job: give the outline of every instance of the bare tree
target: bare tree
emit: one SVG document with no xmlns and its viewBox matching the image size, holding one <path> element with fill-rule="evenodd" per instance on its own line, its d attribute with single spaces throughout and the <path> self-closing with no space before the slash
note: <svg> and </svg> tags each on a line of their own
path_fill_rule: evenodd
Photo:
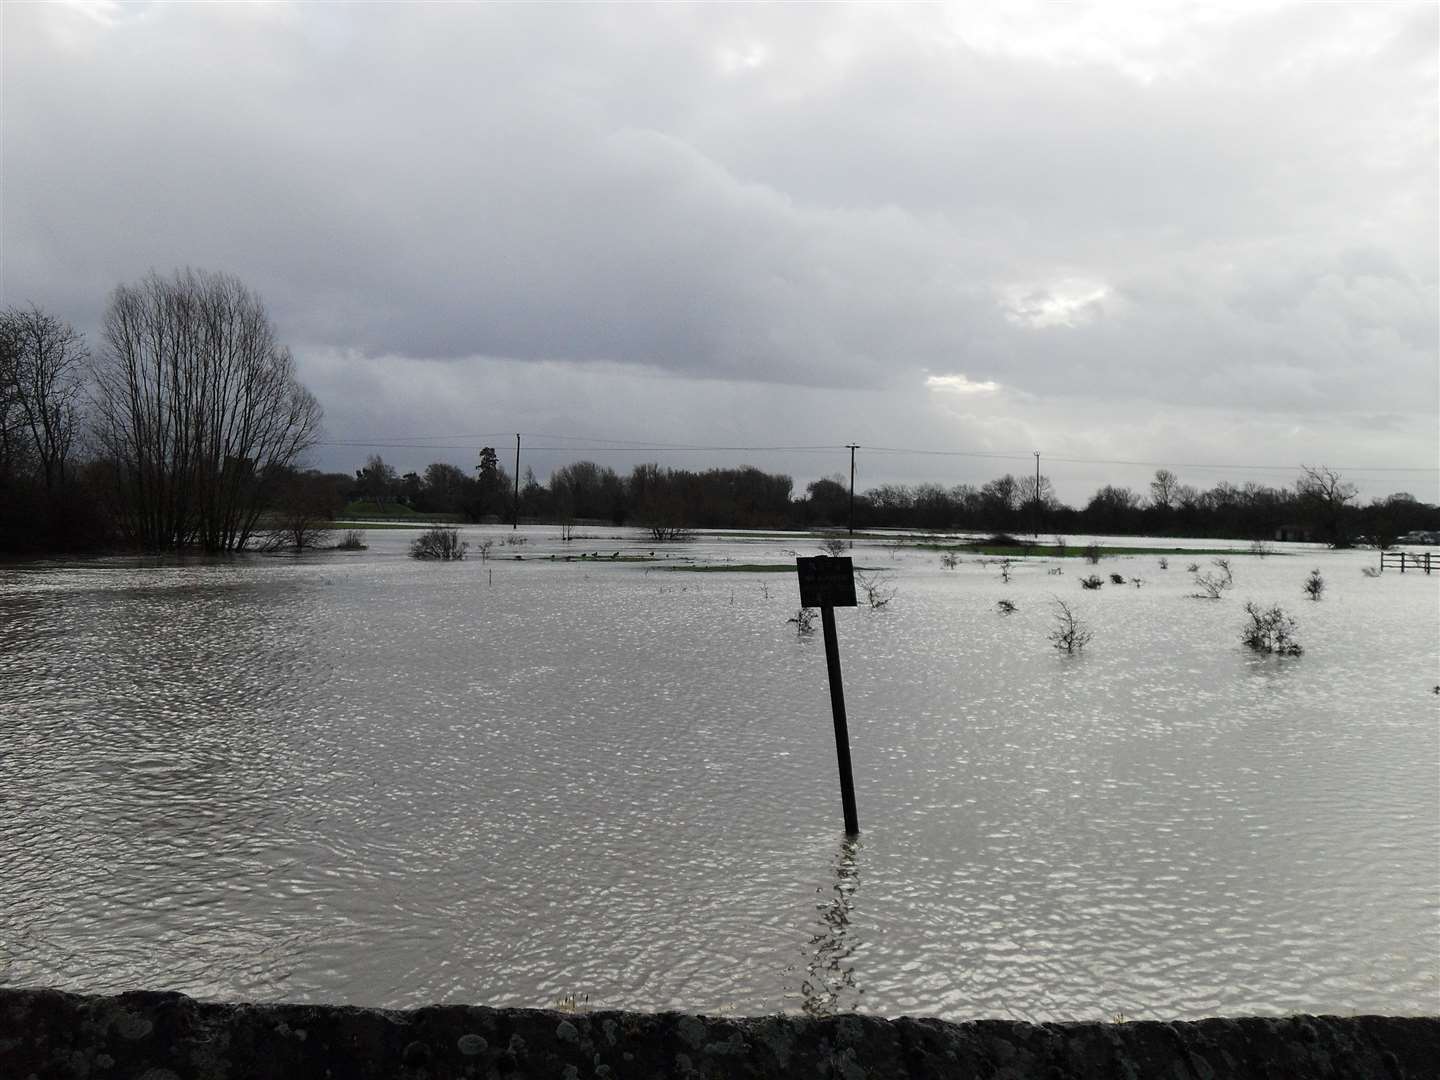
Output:
<svg viewBox="0 0 1440 1080">
<path fill-rule="evenodd" d="M 1179 494 L 1180 483 L 1178 477 L 1170 469 L 1157 469 L 1150 484 L 1151 502 L 1154 507 L 1161 510 L 1169 510 L 1176 504 Z"/>
<path fill-rule="evenodd" d="M 1070 653 L 1081 650 L 1093 639 L 1093 632 L 1072 607 L 1058 597 L 1052 597 L 1052 611 L 1055 625 L 1047 637 L 1057 649 Z"/>
<path fill-rule="evenodd" d="M 881 609 L 890 603 L 897 594 L 897 589 L 889 584 L 883 573 L 869 573 L 861 571 L 856 574 L 856 580 L 865 596 L 866 602 L 871 609 Z"/>
<path fill-rule="evenodd" d="M 1224 592 L 1233 586 L 1233 573 L 1228 559 L 1218 557 L 1212 560 L 1213 570 L 1201 572 L 1192 563 L 1193 580 L 1199 591 L 1191 595 L 1196 598 L 1219 600 Z"/>
<path fill-rule="evenodd" d="M 154 272 L 136 285 L 120 285 L 113 294 L 103 324 L 104 349 L 95 367 L 97 434 L 114 469 L 121 522 L 134 540 L 151 550 L 197 543 L 209 551 L 235 550 L 247 544 L 269 497 L 271 479 L 293 464 L 318 436 L 322 411 L 313 397 L 296 379 L 290 351 L 279 344 L 260 299 L 232 275 L 186 269 L 166 278 Z"/>
<path fill-rule="evenodd" d="M 47 493 L 63 487 L 79 426 L 79 411 L 88 354 L 81 335 L 67 323 L 32 305 L 28 308 L 12 307 L 0 312 L 0 474 L 21 461 L 31 462 Z"/>
<path fill-rule="evenodd" d="M 330 540 L 336 502 L 334 488 L 323 474 L 316 472 L 301 473 L 294 470 L 283 470 L 274 482 L 275 493 L 257 543 L 264 550 L 290 549 L 295 551 L 326 546 Z"/>
<path fill-rule="evenodd" d="M 1329 467 L 1302 465 L 1302 475 L 1296 486 L 1301 498 L 1310 508 L 1330 543 L 1337 547 L 1350 546 L 1344 522 L 1347 506 L 1357 497 L 1358 487 L 1344 480 L 1339 473 Z"/>
</svg>

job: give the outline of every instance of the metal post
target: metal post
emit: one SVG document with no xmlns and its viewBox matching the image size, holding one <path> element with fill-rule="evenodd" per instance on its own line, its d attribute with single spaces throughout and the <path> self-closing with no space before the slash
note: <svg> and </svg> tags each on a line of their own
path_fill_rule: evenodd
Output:
<svg viewBox="0 0 1440 1080">
<path fill-rule="evenodd" d="M 1040 515 L 1041 493 L 1040 452 L 1035 450 L 1034 455 L 1036 459 L 1036 477 L 1034 518 L 1033 526 L 1035 538 L 1038 544 L 1038 527 Z"/>
<path fill-rule="evenodd" d="M 859 834 L 841 672 L 833 606 L 826 604 L 821 606 L 822 624 L 826 655 L 840 778 L 841 793 L 846 832 L 850 835 Z"/>
<path fill-rule="evenodd" d="M 512 530 L 518 529 L 519 496 L 521 435 L 517 432 L 516 441 L 513 510 L 512 519 Z"/>
<path fill-rule="evenodd" d="M 855 462 L 855 451 L 859 448 L 857 444 L 847 444 L 850 454 L 850 480 L 849 503 L 849 533 L 853 538 L 854 526 L 854 484 Z"/>
</svg>

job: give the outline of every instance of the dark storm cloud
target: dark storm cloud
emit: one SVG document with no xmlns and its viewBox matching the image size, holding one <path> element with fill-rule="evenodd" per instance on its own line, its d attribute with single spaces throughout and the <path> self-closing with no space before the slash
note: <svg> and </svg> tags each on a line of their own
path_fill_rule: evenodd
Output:
<svg viewBox="0 0 1440 1080">
<path fill-rule="evenodd" d="M 1317 420 L 1347 439 L 1344 415 L 1407 415 L 1432 431 L 1436 397 L 1436 11 L 1432 5 L 1010 7 L 998 18 L 952 8 L 284 5 L 7 6 L 4 16 L 4 299 L 32 298 L 92 327 L 114 283 L 185 263 L 232 270 L 261 291 L 303 360 L 328 374 L 336 356 L 393 391 L 415 380 L 419 360 L 448 360 L 460 386 L 482 356 L 532 364 L 503 400 L 514 414 L 541 415 L 560 371 L 640 369 L 687 379 L 894 392 L 897 417 L 930 409 L 927 375 L 997 382 L 1005 402 L 1073 401 L 1073 409 L 1012 423 L 1010 438 L 1097 439 L 1081 416 L 1098 399 L 1147 410 L 1212 409 Z M 359 414 L 341 377 L 323 398 L 332 418 Z M 1377 448 L 1356 420 L 1353 458 Z M 429 377 L 431 412 L 443 412 L 446 393 Z"/>
</svg>

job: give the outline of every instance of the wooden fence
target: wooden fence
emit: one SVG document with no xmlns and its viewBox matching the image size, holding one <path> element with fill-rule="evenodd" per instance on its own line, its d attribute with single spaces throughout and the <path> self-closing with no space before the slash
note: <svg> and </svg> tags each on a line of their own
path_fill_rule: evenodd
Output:
<svg viewBox="0 0 1440 1080">
<path fill-rule="evenodd" d="M 1388 568 L 1397 569 L 1404 574 L 1407 569 L 1421 571 L 1430 575 L 1432 567 L 1432 553 L 1428 552 L 1420 553 L 1400 551 L 1383 551 L 1380 556 L 1381 572 Z M 1440 567 L 1440 558 L 1434 562 Z"/>
</svg>

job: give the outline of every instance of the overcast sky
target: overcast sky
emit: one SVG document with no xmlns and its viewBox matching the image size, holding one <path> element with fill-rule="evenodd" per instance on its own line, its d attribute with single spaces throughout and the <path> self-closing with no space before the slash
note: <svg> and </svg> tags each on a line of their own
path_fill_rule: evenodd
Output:
<svg viewBox="0 0 1440 1080">
<path fill-rule="evenodd" d="M 470 466 L 480 444 L 577 447 L 526 456 L 543 478 L 557 459 L 713 465 L 747 461 L 806 481 L 848 468 L 847 451 L 612 452 L 618 443 L 769 447 L 859 444 L 857 487 L 888 481 L 978 482 L 1041 462 L 1065 500 L 1080 503 L 1103 481 L 1144 488 L 1154 464 L 1170 463 L 1186 482 L 1290 482 L 1300 461 L 1347 468 L 1368 497 L 1402 489 L 1440 500 L 1438 5 L 1244 3 L 956 6 L 4 4 L 1 291 L 4 303 L 37 302 L 94 335 L 114 285 L 185 264 L 232 272 L 260 293 L 327 418 L 315 465 L 354 469 L 374 443 L 433 443 L 379 450 L 403 471 L 440 459 Z M 958 451 L 997 456 L 887 454 L 876 447 Z"/>
</svg>

